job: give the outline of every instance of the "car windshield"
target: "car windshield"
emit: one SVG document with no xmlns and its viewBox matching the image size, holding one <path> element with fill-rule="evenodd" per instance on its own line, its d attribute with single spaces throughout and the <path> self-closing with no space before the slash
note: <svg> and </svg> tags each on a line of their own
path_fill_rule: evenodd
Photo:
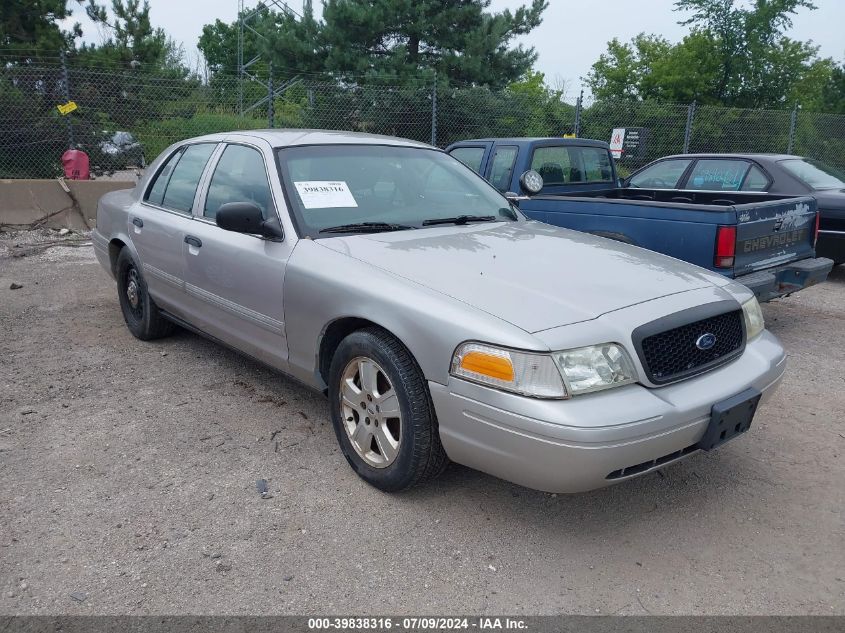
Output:
<svg viewBox="0 0 845 633">
<path fill-rule="evenodd" d="M 377 145 L 316 145 L 278 149 L 281 174 L 300 233 L 314 237 L 347 232 L 367 232 L 415 229 L 427 225 L 454 223 L 460 225 L 472 222 L 514 221 L 519 218 L 506 199 L 473 171 L 451 156 L 433 149 Z"/>
<path fill-rule="evenodd" d="M 806 159 L 789 159 L 781 161 L 781 165 L 787 170 L 807 185 L 813 189 L 824 189 L 845 188 L 845 175 L 832 168 L 817 161 Z"/>
</svg>

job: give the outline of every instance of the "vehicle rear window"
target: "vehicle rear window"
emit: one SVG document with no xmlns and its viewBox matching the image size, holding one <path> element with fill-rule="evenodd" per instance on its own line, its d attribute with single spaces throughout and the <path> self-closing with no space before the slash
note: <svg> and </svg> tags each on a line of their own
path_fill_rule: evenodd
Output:
<svg viewBox="0 0 845 633">
<path fill-rule="evenodd" d="M 679 181 L 685 171 L 691 162 L 691 159 L 671 159 L 661 161 L 645 168 L 638 173 L 632 176 L 629 182 L 629 186 L 635 188 L 660 189 L 676 189 Z"/>
<path fill-rule="evenodd" d="M 163 197 L 162 206 L 190 214 L 201 175 L 216 145 L 212 142 L 188 146 L 183 152 L 170 177 Z"/>
<path fill-rule="evenodd" d="M 572 146 L 544 146 L 535 149 L 532 157 L 531 168 L 539 173 L 543 178 L 545 186 L 551 186 L 569 184 L 580 184 L 596 182 L 607 182 L 612 181 L 612 168 L 608 151 L 603 148 Z"/>
<path fill-rule="evenodd" d="M 739 191 L 750 165 L 747 161 L 741 160 L 719 159 L 705 159 L 697 161 L 687 181 L 686 189 L 710 191 Z"/>
<path fill-rule="evenodd" d="M 789 159 L 780 161 L 781 166 L 807 185 L 814 189 L 824 189 L 845 188 L 845 175 L 841 174 L 834 169 L 819 162 L 806 159 Z"/>
<path fill-rule="evenodd" d="M 144 200 L 152 204 L 161 205 L 167 185 L 174 168 L 182 153 L 181 149 L 172 154 L 163 165 L 154 178 L 152 185 L 148 190 Z"/>
<path fill-rule="evenodd" d="M 452 156 L 477 173 L 480 173 L 481 169 L 481 165 L 485 150 L 483 147 L 460 147 L 455 149 L 450 152 Z"/>
</svg>

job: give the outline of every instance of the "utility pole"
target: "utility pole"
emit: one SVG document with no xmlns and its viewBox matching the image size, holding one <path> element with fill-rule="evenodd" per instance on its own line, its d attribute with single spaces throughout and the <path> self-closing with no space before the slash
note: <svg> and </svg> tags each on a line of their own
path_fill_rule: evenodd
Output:
<svg viewBox="0 0 845 633">
<path fill-rule="evenodd" d="M 798 111 L 800 106 L 796 100 L 791 116 L 787 154 L 793 154 L 794 149 L 794 145 L 797 123 Z"/>
<path fill-rule="evenodd" d="M 269 128 L 274 128 L 274 99 L 273 74 L 273 64 L 271 60 L 269 63 L 269 74 L 267 88 L 268 86 L 268 110 Z"/>
<path fill-rule="evenodd" d="M 691 141 L 692 128 L 697 105 L 695 99 L 688 107 L 687 120 L 685 130 L 683 150 L 682 153 L 686 154 L 689 153 L 689 149 Z"/>
<path fill-rule="evenodd" d="M 437 144 L 437 72 L 435 69 L 432 90 L 432 109 L 431 132 L 431 145 L 436 146 Z"/>
<path fill-rule="evenodd" d="M 60 55 L 63 77 L 62 87 L 65 100 L 66 103 L 70 101 L 69 76 L 67 67 L 65 51 L 61 49 Z M 68 143 L 68 148 L 72 150 L 75 146 L 72 123 L 69 115 L 65 115 L 67 129 Z"/>
</svg>

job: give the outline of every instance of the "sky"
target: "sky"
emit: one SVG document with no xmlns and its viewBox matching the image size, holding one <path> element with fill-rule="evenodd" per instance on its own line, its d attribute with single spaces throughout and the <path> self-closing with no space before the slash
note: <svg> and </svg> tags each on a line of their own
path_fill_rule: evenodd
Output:
<svg viewBox="0 0 845 633">
<path fill-rule="evenodd" d="M 548 83 L 558 88 L 565 86 L 567 97 L 576 97 L 581 87 L 581 80 L 589 71 L 592 64 L 606 49 L 607 42 L 614 37 L 627 41 L 641 32 L 660 34 L 672 41 L 680 40 L 688 29 L 677 24 L 684 14 L 673 11 L 674 0 L 550 0 L 542 25 L 517 41 L 527 47 L 532 45 L 538 54 L 537 69 L 545 74 Z M 238 0 L 150 0 L 152 24 L 164 28 L 173 39 L 184 44 L 185 51 L 193 61 L 197 58 L 196 44 L 204 24 L 213 22 L 218 18 L 229 23 L 236 19 Z M 820 55 L 842 61 L 845 56 L 845 38 L 841 32 L 845 21 L 845 0 L 816 0 L 817 11 L 800 10 L 788 36 L 800 40 L 811 40 L 820 47 Z M 86 41 L 98 42 L 103 35 L 88 20 L 81 8 L 76 8 L 70 22 L 78 21 L 82 23 Z M 492 0 L 491 10 L 513 9 L 525 4 L 528 0 Z M 292 0 L 288 3 L 295 11 L 301 8 L 302 0 Z M 255 6 L 258 0 L 245 0 L 247 8 Z"/>
</svg>

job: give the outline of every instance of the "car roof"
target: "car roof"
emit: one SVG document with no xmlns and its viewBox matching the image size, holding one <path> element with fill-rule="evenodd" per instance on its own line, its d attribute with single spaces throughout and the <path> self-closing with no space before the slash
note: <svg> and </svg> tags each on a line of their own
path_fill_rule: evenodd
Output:
<svg viewBox="0 0 845 633">
<path fill-rule="evenodd" d="M 773 153 L 692 153 L 688 154 L 681 154 L 671 155 L 663 157 L 658 160 L 690 158 L 688 159 L 705 158 L 728 159 L 742 159 L 775 162 L 788 159 L 803 159 L 804 157 L 796 155 Z"/>
<path fill-rule="evenodd" d="M 522 145 L 538 142 L 547 142 L 552 141 L 562 145 L 588 146 L 605 148 L 609 145 L 604 141 L 582 138 L 546 137 L 511 137 L 507 138 L 491 137 L 486 138 L 470 139 L 457 142 L 454 144 L 490 143 Z"/>
<path fill-rule="evenodd" d="M 234 130 L 230 132 L 205 135 L 189 139 L 191 142 L 202 141 L 220 141 L 236 137 L 258 139 L 265 141 L 275 147 L 280 147 L 316 145 L 358 144 L 387 145 L 433 149 L 430 145 L 412 140 L 383 135 L 339 131 L 311 129 L 260 129 L 256 130 Z"/>
</svg>

